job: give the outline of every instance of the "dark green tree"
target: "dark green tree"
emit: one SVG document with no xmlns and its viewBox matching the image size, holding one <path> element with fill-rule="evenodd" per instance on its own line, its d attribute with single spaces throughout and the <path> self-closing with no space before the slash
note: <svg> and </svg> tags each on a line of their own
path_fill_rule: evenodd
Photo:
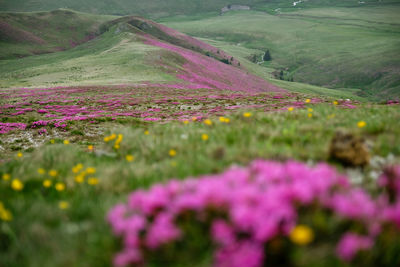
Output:
<svg viewBox="0 0 400 267">
<path fill-rule="evenodd" d="M 265 53 L 264 57 L 263 58 L 264 61 L 271 61 L 272 59 L 270 53 L 270 52 L 268 49 Z"/>
</svg>

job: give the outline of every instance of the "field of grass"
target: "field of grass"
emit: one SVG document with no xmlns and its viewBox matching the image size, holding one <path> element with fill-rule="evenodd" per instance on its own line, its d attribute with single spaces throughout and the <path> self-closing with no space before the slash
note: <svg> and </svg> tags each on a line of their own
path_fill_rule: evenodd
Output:
<svg viewBox="0 0 400 267">
<path fill-rule="evenodd" d="M 360 101 L 367 101 L 364 97 L 357 96 L 357 93 L 361 90 L 357 89 L 351 90 L 350 88 L 336 89 L 331 89 L 324 87 L 312 85 L 305 83 L 291 82 L 274 78 L 271 73 L 275 70 L 266 63 L 259 65 L 249 60 L 249 56 L 254 55 L 258 55 L 260 58 L 264 51 L 257 49 L 248 48 L 244 46 L 240 46 L 226 42 L 204 38 L 197 38 L 220 49 L 225 51 L 229 54 L 234 55 L 237 60 L 248 70 L 252 73 L 276 85 L 289 91 L 314 95 L 330 96 L 339 99 L 352 99 Z"/>
<path fill-rule="evenodd" d="M 128 192 L 138 188 L 145 188 L 156 182 L 165 182 L 174 177 L 179 178 L 211 173 L 219 173 L 232 164 L 245 165 L 256 158 L 266 158 L 280 160 L 295 159 L 314 163 L 328 160 L 328 149 L 330 141 L 337 129 L 342 128 L 368 139 L 372 146 L 372 157 L 398 162 L 400 158 L 400 134 L 398 124 L 400 117 L 398 106 L 362 105 L 353 110 L 327 104 L 307 104 L 307 108 L 313 108 L 313 116 L 309 118 L 307 109 L 295 109 L 292 113 L 287 111 L 267 113 L 254 110 L 250 117 L 243 117 L 243 111 L 229 115 L 230 123 L 220 122 L 218 117 L 211 117 L 212 124 L 208 125 L 203 122 L 171 122 L 166 124 L 152 123 L 139 123 L 135 120 L 129 119 L 112 123 L 97 121 L 92 127 L 102 128 L 103 132 L 93 137 L 85 135 L 76 139 L 70 131 L 60 139 L 52 135 L 51 127 L 47 127 L 49 134 L 42 137 L 45 142 L 41 147 L 26 151 L 22 148 L 18 157 L 16 152 L 0 166 L 0 175 L 9 174 L 12 179 L 0 181 L 1 202 L 12 212 L 13 220 L 9 223 L 1 223 L 0 257 L 3 266 L 108 266 L 113 254 L 118 248 L 104 219 L 107 210 L 116 203 L 126 199 Z M 85 178 L 96 177 L 99 184 L 91 185 L 77 182 L 72 168 L 78 164 L 96 169 Z M 374 172 L 379 170 L 379 165 L 353 171 L 354 181 L 368 184 Z M 118 150 L 114 148 L 114 141 L 104 142 L 102 138 L 112 133 L 123 134 L 123 139 Z M 13 191 L 10 187 L 10 182 L 17 177 L 24 185 L 23 191 Z M 364 119 L 368 126 L 359 130 L 356 123 Z M 66 184 L 66 188 L 61 190 L 54 187 L 56 183 Z M 43 181 L 49 179 L 52 184 L 49 188 L 43 187 Z M 174 156 L 169 155 L 171 149 L 177 152 Z M 209 137 L 206 141 L 201 137 L 204 133 Z M 64 140 L 70 140 L 70 144 L 63 144 Z M 346 171 L 338 165 L 340 171 Z"/>
<path fill-rule="evenodd" d="M 399 24 L 397 18 L 400 6 L 396 5 L 352 8 L 316 8 L 272 15 L 253 11 L 230 12 L 222 16 L 206 17 L 202 19 L 192 19 L 188 16 L 184 17 L 171 18 L 160 20 L 167 25 L 193 36 L 219 41 L 231 47 L 235 45 L 261 51 L 271 50 L 272 61 L 266 65 L 265 71 L 282 70 L 284 79 L 292 79 L 297 82 L 312 84 L 332 88 L 348 88 L 359 89 L 358 95 L 373 98 L 389 98 L 399 96 L 400 91 L 398 78 L 400 66 L 399 51 Z"/>
<path fill-rule="evenodd" d="M 157 82 L 174 80 L 174 77 L 163 72 L 158 68 L 154 68 L 150 63 L 146 65 L 146 61 L 156 60 L 160 53 L 159 49 L 144 44 L 136 39 L 135 35 L 128 32 L 124 32 L 118 33 L 116 26 L 113 30 L 92 41 L 67 51 L 30 57 L 21 59 L 4 60 L 0 62 L 1 76 L 1 84 L 5 87 L 37 87 L 61 85 L 109 84 L 116 84 L 133 83 L 147 81 Z"/>
<path fill-rule="evenodd" d="M 13 29 L 0 36 L 0 54 L 9 59 L 0 59 L 0 266 L 14 267 L 27 266 L 141 266 L 202 267 L 329 266 L 391 267 L 400 265 L 400 101 L 373 101 L 399 97 L 399 30 L 397 1 L 366 1 L 364 8 L 354 1 L 308 0 L 293 8 L 293 1 L 242 1 L 258 11 L 229 12 L 221 16 L 216 12 L 229 1 L 79 1 L 4 1 L 0 1 L 0 10 L 41 10 L 64 7 L 100 13 L 119 14 L 133 11 L 154 17 L 176 16 L 160 19 L 168 27 L 143 18 L 92 15 L 65 10 L 35 13 L 0 13 L 0 30 Z M 261 58 L 268 48 L 273 61 L 262 62 Z M 173 29 L 199 37 L 194 39 Z M 43 25 L 50 25 L 48 31 L 39 30 Z M 53 52 L 61 45 L 64 51 Z M 275 78 L 282 70 L 282 79 Z"/>
</svg>

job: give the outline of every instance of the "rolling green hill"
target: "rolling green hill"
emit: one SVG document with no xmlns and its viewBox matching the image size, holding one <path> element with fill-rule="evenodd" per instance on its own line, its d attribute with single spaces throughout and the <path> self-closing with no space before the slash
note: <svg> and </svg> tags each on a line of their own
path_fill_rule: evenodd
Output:
<svg viewBox="0 0 400 267">
<path fill-rule="evenodd" d="M 57 10 L 50 12 L 20 13 L 0 13 L 0 59 L 13 58 L 58 51 L 62 51 L 76 46 L 96 37 L 99 33 L 99 27 L 105 22 L 113 18 L 112 16 L 104 16 L 87 14 L 74 12 L 67 10 Z"/>
<path fill-rule="evenodd" d="M 228 62 L 233 57 L 233 63 L 281 87 L 289 90 L 350 97 L 353 93 L 372 99 L 389 99 L 400 95 L 398 74 L 400 67 L 399 51 L 400 43 L 400 34 L 397 16 L 400 6 L 392 4 L 363 7 L 338 7 L 323 1 L 307 1 L 307 5 L 314 8 L 289 12 L 277 11 L 273 14 L 259 11 L 232 11 L 221 16 L 215 13 L 175 16 L 158 20 L 166 25 L 205 41 L 201 45 L 194 39 L 175 31 L 170 35 L 162 26 L 138 17 L 122 17 L 87 14 L 64 9 L 48 12 L 12 13 L 0 12 L 0 59 L 9 59 L 0 61 L 2 87 L 70 85 L 87 84 L 110 84 L 133 83 L 141 81 L 168 82 L 177 78 L 155 63 L 160 54 L 137 39 L 136 32 L 144 32 L 162 41 Z M 259 60 L 267 49 L 271 51 L 273 61 L 253 63 L 254 56 Z M 21 60 L 12 59 L 49 52 L 58 52 L 53 54 L 31 57 Z M 175 56 L 168 58 L 169 63 L 182 69 Z M 267 1 L 264 6 L 256 5 L 260 10 L 266 6 L 272 8 L 276 1 Z M 338 1 L 336 5 L 350 4 L 350 1 Z M 316 8 L 322 4 L 329 4 L 330 8 Z M 231 56 L 225 55 L 219 51 L 227 51 Z M 203 47 L 207 42 L 217 49 L 208 46 Z"/>
<path fill-rule="evenodd" d="M 0 73 L 1 87 L 29 87 L 63 85 L 79 85 L 94 84 L 98 85 L 146 82 L 151 83 L 176 81 L 185 82 L 190 87 L 250 91 L 281 91 L 283 90 L 250 73 L 235 59 L 221 50 L 152 21 L 137 17 L 128 16 L 109 21 L 98 27 L 98 37 L 84 43 L 67 51 L 28 57 L 20 59 L 0 60 Z M 54 18 L 50 16 L 46 22 L 52 24 Z M 215 69 L 212 73 L 208 73 L 211 69 Z M 13 16 L 18 17 L 20 13 Z"/>
<path fill-rule="evenodd" d="M 256 82 L 260 85 L 266 81 L 288 90 L 296 92 L 331 96 L 341 98 L 357 98 L 350 92 L 325 88 L 273 79 L 263 66 L 252 63 L 247 57 L 258 50 L 242 47 L 230 46 L 225 43 L 212 43 L 212 46 L 175 31 L 160 24 L 137 17 L 123 17 L 116 19 L 112 18 L 96 27 L 98 36 L 91 40 L 65 51 L 44 54 L 22 58 L 12 58 L 5 60 L 0 60 L 0 83 L 2 88 L 19 87 L 38 87 L 92 85 L 130 84 L 147 82 L 154 83 L 160 83 L 183 82 L 176 75 L 180 73 L 187 74 L 188 61 L 196 74 L 207 79 L 215 74 L 208 73 L 210 67 L 215 65 L 219 69 L 225 70 L 220 79 L 217 74 L 213 80 L 223 79 L 223 84 L 229 86 L 234 85 L 241 81 L 232 82 L 239 75 L 245 75 L 244 82 L 251 87 L 250 83 Z M 173 45 L 178 48 L 187 49 L 207 61 L 200 63 L 194 63 L 192 59 L 186 60 L 177 52 L 144 43 L 143 35 L 150 36 L 164 43 Z M 20 13 L 7 15 L 15 18 L 19 16 L 36 18 L 39 14 L 43 17 L 46 13 Z M 51 24 L 58 19 L 48 13 L 46 24 Z M 84 15 L 81 13 L 74 13 L 73 17 Z M 229 61 L 229 66 L 218 61 Z M 230 54 L 235 57 L 232 62 Z M 246 90 L 250 88 L 242 88 Z"/>
<path fill-rule="evenodd" d="M 400 6 L 396 5 L 375 7 L 341 8 L 322 8 L 306 9 L 294 12 L 284 12 L 274 15 L 253 11 L 237 11 L 228 13 L 221 16 L 208 16 L 194 19 L 190 16 L 180 16 L 162 20 L 166 25 L 193 36 L 204 38 L 212 42 L 217 41 L 221 48 L 237 46 L 257 50 L 253 53 L 261 58 L 262 53 L 269 49 L 272 56 L 272 61 L 264 62 L 265 71 L 274 72 L 276 77 L 280 76 L 285 80 L 293 80 L 298 82 L 345 90 L 354 89 L 359 89 L 358 94 L 367 97 L 389 98 L 400 95 L 400 84 L 399 80 L 400 66 L 400 24 L 397 17 L 400 12 Z"/>
</svg>

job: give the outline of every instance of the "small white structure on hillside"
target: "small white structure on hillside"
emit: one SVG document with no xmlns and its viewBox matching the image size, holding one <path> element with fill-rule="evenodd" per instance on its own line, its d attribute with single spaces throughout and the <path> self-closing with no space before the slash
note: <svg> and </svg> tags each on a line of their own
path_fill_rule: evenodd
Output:
<svg viewBox="0 0 400 267">
<path fill-rule="evenodd" d="M 248 10 L 252 9 L 248 6 L 242 5 L 228 5 L 222 8 L 220 13 L 222 14 L 230 11 L 237 10 Z"/>
<path fill-rule="evenodd" d="M 304 1 L 300 0 L 300 1 L 295 2 L 297 1 L 293 2 L 293 6 L 295 6 L 300 3 Z"/>
</svg>

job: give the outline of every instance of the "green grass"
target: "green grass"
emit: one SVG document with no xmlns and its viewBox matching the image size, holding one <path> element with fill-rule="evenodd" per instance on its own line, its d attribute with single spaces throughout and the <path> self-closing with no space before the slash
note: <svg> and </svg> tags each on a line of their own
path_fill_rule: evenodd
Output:
<svg viewBox="0 0 400 267">
<path fill-rule="evenodd" d="M 158 48 L 143 44 L 141 39 L 136 34 L 136 29 L 121 20 L 117 23 L 113 21 L 102 25 L 107 31 L 96 38 L 81 45 L 66 51 L 27 57 L 20 59 L 0 60 L 0 83 L 2 88 L 19 87 L 42 87 L 65 86 L 92 85 L 129 84 L 144 82 L 166 82 L 177 81 L 173 74 L 162 67 L 154 65 L 160 58 L 172 68 L 179 70 L 182 64 L 180 57 L 173 53 Z M 235 56 L 248 71 L 261 77 L 285 89 L 296 92 L 311 94 L 331 96 L 337 98 L 348 98 L 362 100 L 351 92 L 283 81 L 273 79 L 271 74 L 273 67 L 260 66 L 249 61 L 249 56 L 253 54 L 261 54 L 262 50 L 249 48 L 225 42 L 208 39 L 201 39 Z M 55 19 L 50 13 L 42 13 L 50 16 L 47 22 L 52 24 Z M 74 16 L 83 16 L 80 12 Z"/>
<path fill-rule="evenodd" d="M 7 133 L 0 138 L 0 201 L 14 216 L 10 222 L 0 221 L 0 266 L 14 267 L 25 266 L 110 266 L 113 254 L 120 249 L 105 220 L 106 212 L 115 204 L 125 200 L 132 190 L 147 188 L 155 183 L 195 176 L 218 173 L 233 165 L 245 165 L 258 158 L 281 161 L 296 160 L 309 163 L 328 162 L 342 172 L 349 172 L 350 179 L 362 176 L 362 183 L 368 188 L 374 173 L 379 173 L 383 166 L 371 165 L 361 169 L 348 169 L 329 159 L 329 145 L 336 131 L 342 129 L 366 139 L 374 162 L 400 163 L 400 111 L 398 107 L 368 103 L 356 93 L 372 98 L 379 92 L 381 98 L 399 96 L 398 74 L 399 64 L 398 56 L 399 34 L 397 18 L 398 6 L 370 5 L 364 8 L 344 8 L 349 1 L 308 1 L 308 9 L 300 10 L 290 7 L 291 1 L 280 1 L 281 12 L 292 11 L 276 16 L 273 10 L 278 1 L 247 1 L 264 12 L 232 12 L 218 17 L 215 10 L 225 5 L 228 1 L 194 1 L 154 1 L 89 1 L 0 1 L 0 10 L 29 10 L 52 9 L 60 6 L 101 13 L 137 12 L 155 17 L 180 15 L 162 20 L 168 25 L 196 36 L 234 56 L 249 71 L 283 88 L 306 95 L 296 95 L 287 101 L 301 101 L 314 95 L 324 95 L 323 99 L 329 101 L 340 98 L 350 98 L 363 102 L 354 109 L 347 109 L 327 103 L 306 105 L 313 109 L 311 118 L 307 109 L 284 110 L 271 112 L 253 109 L 250 118 L 243 117 L 244 109 L 229 115 L 230 123 L 223 123 L 213 116 L 211 126 L 198 121 L 187 124 L 180 122 L 150 123 L 131 117 L 112 119 L 99 118 L 93 123 L 79 121 L 69 122 L 67 132 L 47 126 L 49 135 L 39 136 L 36 129 Z M 182 58 L 173 53 L 144 44 L 129 25 L 119 22 L 98 38 L 66 51 L 17 59 L 0 60 L 0 86 L 4 88 L 19 87 L 40 87 L 82 85 L 135 84 L 148 81 L 152 83 L 177 81 L 174 75 L 154 63 L 161 58 L 174 69 L 181 68 Z M 85 178 L 95 177 L 99 179 L 99 185 L 80 184 L 75 181 L 75 174 L 72 169 L 78 164 L 95 168 L 97 172 Z M 79 30 L 78 39 L 85 36 L 88 30 L 100 30 L 101 24 L 113 18 L 78 14 L 79 19 L 88 19 Z M 143 110 L 159 106 L 152 104 L 157 95 L 143 89 L 141 96 L 149 99 L 132 109 Z M 257 65 L 248 60 L 254 55 L 260 56 L 267 49 L 271 50 L 273 61 Z M 106 143 L 102 139 L 111 133 L 124 134 L 120 149 L 113 148 L 114 141 Z M 285 78 L 294 78 L 295 82 L 273 79 L 273 71 L 286 69 Z M 19 193 L 10 188 L 11 181 L 18 178 L 24 183 L 24 189 Z M 219 105 L 241 105 L 240 100 L 212 102 L 208 108 Z M 56 45 L 55 26 L 42 36 Z M 45 116 L 28 112 L 23 122 L 29 123 Z M 161 107 L 175 114 L 185 105 L 166 106 Z M 19 122 L 20 116 L 4 116 L 4 122 Z M 58 182 L 66 183 L 66 190 L 58 192 L 53 185 Z M 62 30 L 60 43 L 71 37 L 71 32 Z M 260 104 L 250 96 L 246 101 L 247 105 Z M 45 178 L 53 181 L 50 188 L 43 188 Z M 18 103 L 18 99 L 6 99 L 0 101 L 9 104 Z M 28 47 L 20 44 L 14 51 L 27 51 Z M 66 201 L 69 206 L 66 210 L 59 207 L 60 201 Z M 366 122 L 365 128 L 358 128 L 356 123 L 362 120 Z M 126 160 L 126 155 L 133 155 L 135 159 L 132 163 Z M 57 170 L 57 176 L 50 177 L 49 170 Z M 9 174 L 12 180 L 1 179 L 3 174 Z M 178 153 L 173 157 L 168 154 L 172 148 Z M 210 137 L 207 141 L 201 140 L 204 133 Z M 336 7 L 318 8 L 328 3 Z M 36 13 L 22 15 L 28 17 L 41 15 Z M 44 168 L 45 174 L 38 173 L 38 168 Z M 3 46 L 8 54 L 13 48 Z M 208 266 L 203 261 L 194 266 Z M 94 145 L 94 151 L 88 150 L 88 145 Z M 191 16 L 195 12 L 210 12 Z M 63 144 L 63 140 L 70 140 L 70 144 Z M 199 102 L 195 106 L 201 108 L 203 104 Z M 139 3 L 142 9 L 134 9 Z M 329 89 L 318 85 L 333 87 Z"/>
<path fill-rule="evenodd" d="M 398 74 L 400 67 L 400 59 L 398 55 L 399 40 L 400 34 L 397 16 L 400 10 L 400 5 L 387 5 L 383 6 L 372 6 L 353 8 L 335 7 L 306 9 L 293 12 L 274 15 L 252 11 L 230 12 L 222 16 L 206 17 L 194 20 L 189 17 L 185 20 L 181 17 L 177 17 L 175 23 L 173 18 L 162 20 L 166 25 L 190 35 L 224 43 L 228 46 L 239 45 L 246 48 L 261 51 L 270 50 L 273 59 L 266 67 L 265 72 L 271 72 L 271 69 L 283 70 L 285 79 L 294 79 L 294 81 L 332 88 L 340 88 L 361 89 L 358 94 L 372 99 L 398 97 L 400 93 Z"/>
<path fill-rule="evenodd" d="M 2 23 L 0 27 L 0 59 L 5 59 L 16 58 L 38 54 L 60 51 L 65 50 L 85 42 L 94 37 L 100 34 L 99 30 L 102 24 L 115 18 L 114 16 L 105 16 L 81 13 L 68 10 L 57 10 L 50 12 L 11 13 L 0 13 L 0 22 Z"/>
<path fill-rule="evenodd" d="M 62 52 L 41 55 L 20 59 L 4 60 L 0 61 L 0 81 L 2 87 L 38 87 L 60 85 L 115 84 L 134 83 L 146 81 L 156 82 L 176 80 L 174 77 L 162 71 L 162 69 L 154 66 L 153 61 L 160 56 L 171 60 L 171 65 L 174 60 L 174 55 L 160 50 L 159 48 L 146 45 L 132 33 L 127 30 L 126 31 L 115 25 L 110 31 L 93 40 L 75 48 Z"/>
<path fill-rule="evenodd" d="M 308 119 L 306 110 L 272 113 L 254 112 L 252 117 L 244 118 L 241 113 L 231 116 L 230 124 L 220 123 L 215 117 L 211 126 L 198 122 L 185 125 L 178 122 L 163 124 L 156 123 L 119 125 L 115 123 L 104 127 L 106 133 L 121 133 L 124 137 L 119 151 L 113 150 L 113 143 L 104 143 L 101 136 L 97 136 L 88 143 L 84 140 L 66 145 L 62 144 L 62 139 L 56 139 L 55 145 L 49 143 L 30 152 L 23 151 L 23 158 L 14 157 L 0 166 L 0 174 L 8 173 L 13 178 L 18 178 L 26 184 L 23 192 L 14 192 L 7 181 L 0 181 L 0 190 L 1 200 L 12 213 L 15 219 L 9 223 L 0 223 L 0 262 L 5 266 L 108 266 L 113 254 L 118 248 L 104 219 L 107 210 L 116 203 L 125 199 L 130 191 L 140 188 L 145 188 L 156 182 L 163 182 L 174 177 L 180 178 L 220 172 L 232 164 L 244 165 L 257 158 L 265 158 L 279 160 L 295 159 L 314 163 L 327 160 L 329 143 L 336 130 L 341 128 L 365 137 L 373 145 L 371 151 L 372 157 L 393 155 L 395 161 L 400 162 L 400 129 L 398 125 L 400 114 L 398 107 L 383 106 L 366 104 L 356 109 L 343 109 L 328 105 L 313 105 L 314 116 Z M 96 176 L 101 182 L 96 186 L 75 183 L 72 167 L 81 162 L 85 167 L 96 167 Z M 37 168 L 43 168 L 47 171 L 53 169 L 58 171 L 58 176 L 52 182 L 61 181 L 67 183 L 67 191 L 57 192 L 54 188 L 44 189 L 41 182 L 50 176 L 37 174 Z M 59 210 L 58 205 L 59 201 L 67 201 L 70 206 L 68 210 Z M 366 128 L 358 129 L 356 125 L 359 120 L 365 120 L 367 124 Z M 127 162 L 124 157 L 129 154 L 136 156 L 134 162 Z M 87 144 L 94 144 L 95 153 L 87 151 Z M 366 180 L 371 169 L 367 168 L 361 171 Z M 175 158 L 168 155 L 170 149 L 174 149 L 178 152 Z M 201 136 L 204 132 L 209 135 L 209 141 L 202 141 Z M 335 118 L 327 119 L 330 114 L 336 114 Z M 144 134 L 145 130 L 149 130 L 149 135 Z"/>
<path fill-rule="evenodd" d="M 243 66 L 252 73 L 280 87 L 293 92 L 315 95 L 321 95 L 344 99 L 352 99 L 360 101 L 366 101 L 366 99 L 356 95 L 361 90 L 357 89 L 343 88 L 342 90 L 338 89 L 331 89 L 319 86 L 312 85 L 305 83 L 291 82 L 283 80 L 275 79 L 271 73 L 275 70 L 269 65 L 264 64 L 260 65 L 249 60 L 249 56 L 254 55 L 258 55 L 260 58 L 264 51 L 230 43 L 222 41 L 203 38 L 198 38 L 198 39 L 210 44 L 235 56 L 235 58 L 239 60 L 242 66 Z"/>
</svg>

